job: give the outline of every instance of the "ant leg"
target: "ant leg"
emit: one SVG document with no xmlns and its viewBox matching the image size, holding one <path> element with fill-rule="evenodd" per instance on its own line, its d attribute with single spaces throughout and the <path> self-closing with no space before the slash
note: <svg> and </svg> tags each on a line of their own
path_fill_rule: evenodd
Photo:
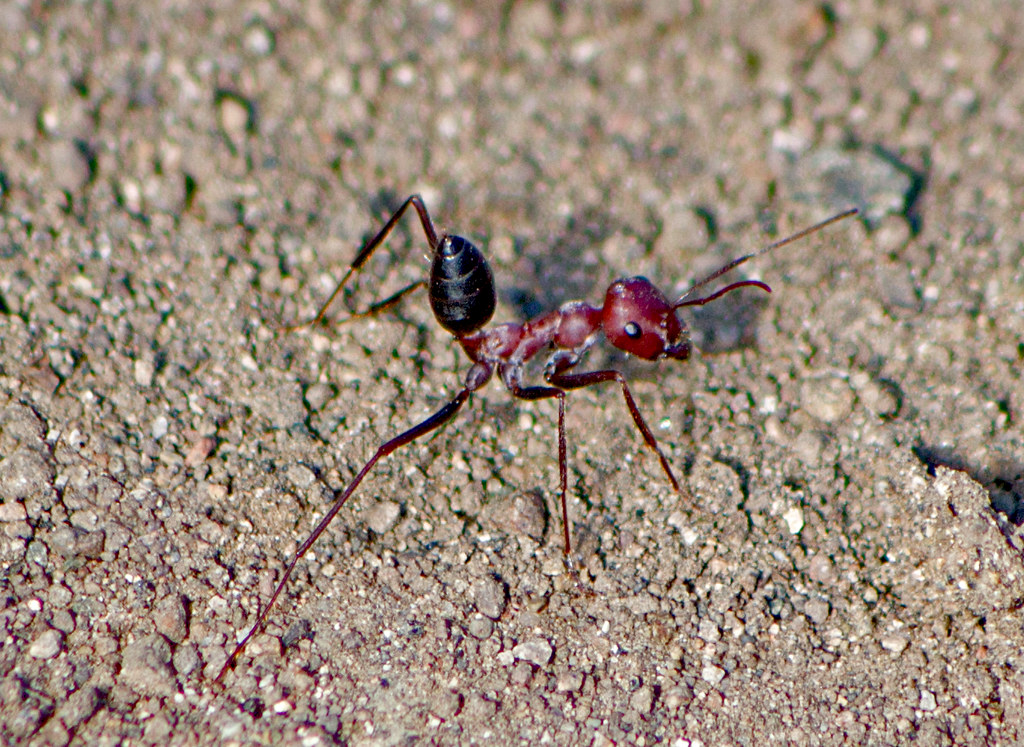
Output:
<svg viewBox="0 0 1024 747">
<path fill-rule="evenodd" d="M 337 321 L 338 326 L 354 320 L 373 316 L 394 306 L 406 296 L 427 284 L 426 280 L 420 280 L 406 286 L 387 298 L 373 304 L 365 310 L 351 313 L 344 318 Z M 284 326 L 282 329 L 289 332 L 316 324 L 323 315 L 323 308 L 317 319 L 297 324 Z"/>
<path fill-rule="evenodd" d="M 425 280 L 421 280 L 410 284 L 393 294 L 387 298 L 373 304 L 365 310 L 357 312 L 353 312 L 348 316 L 338 322 L 340 324 L 346 323 L 350 321 L 375 315 L 394 306 L 406 296 L 427 284 Z"/>
<path fill-rule="evenodd" d="M 420 195 L 414 194 L 409 197 L 370 241 L 361 249 L 332 293 L 312 320 L 286 327 L 290 331 L 307 326 L 314 326 L 323 320 L 327 311 L 353 274 L 359 271 L 372 254 L 384 241 L 411 204 L 417 212 L 425 235 L 432 251 L 436 249 L 438 242 L 438 234 Z M 364 316 L 375 313 L 391 306 L 421 283 L 414 283 L 385 300 L 374 305 L 369 311 L 355 315 Z"/>
<path fill-rule="evenodd" d="M 682 492 L 667 460 L 660 448 L 653 434 L 640 412 L 630 391 L 625 378 L 618 370 L 604 370 L 575 374 L 566 373 L 566 370 L 576 363 L 570 358 L 563 361 L 556 361 L 554 369 L 545 374 L 545 379 L 551 384 L 562 389 L 568 390 L 586 387 L 614 380 L 620 384 L 626 404 L 636 426 L 647 444 L 656 454 L 665 473 L 676 492 Z"/>
<path fill-rule="evenodd" d="M 523 387 L 518 384 L 518 370 L 509 375 L 507 369 L 503 369 L 502 374 L 509 391 L 516 398 L 533 401 L 558 397 L 559 404 L 558 427 L 558 440 L 560 487 L 560 498 L 562 518 L 564 561 L 567 570 L 576 588 L 584 591 L 589 594 L 590 590 L 581 581 L 571 546 L 567 500 L 568 471 L 567 466 L 567 444 L 565 422 L 565 392 L 559 388 L 541 386 Z"/>
<path fill-rule="evenodd" d="M 465 387 L 448 404 L 425 420 L 397 436 L 382 444 L 335 501 L 329 510 L 298 549 L 286 567 L 283 575 L 268 603 L 259 614 L 255 623 L 243 639 L 235 648 L 214 681 L 220 682 L 252 637 L 261 629 L 297 564 L 326 529 L 364 478 L 377 462 L 399 448 L 443 426 L 452 420 L 473 391 L 483 385 L 489 379 L 490 369 L 477 370 L 475 366 L 471 371 Z"/>
</svg>

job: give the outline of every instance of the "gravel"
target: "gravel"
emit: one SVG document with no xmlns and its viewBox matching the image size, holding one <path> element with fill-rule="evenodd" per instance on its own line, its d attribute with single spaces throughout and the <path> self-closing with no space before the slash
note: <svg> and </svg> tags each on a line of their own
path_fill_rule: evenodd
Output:
<svg viewBox="0 0 1024 747">
<path fill-rule="evenodd" d="M 1024 75 L 1011 43 L 1021 14 L 993 1 L 931 16 L 908 4 L 709 4 L 691 12 L 676 5 L 403 3 L 183 5 L 0 4 L 0 672 L 0 742 L 46 744 L 502 744 L 1010 744 L 1024 742 L 1023 520 L 1024 264 L 1019 196 L 1024 188 Z M 567 405 L 570 528 L 584 590 L 563 570 L 555 403 L 513 401 L 495 380 L 446 429 L 383 458 L 297 569 L 266 623 L 221 683 L 213 678 L 269 599 L 290 556 L 379 444 L 449 402 L 469 369 L 461 349 L 436 325 L 422 292 L 374 318 L 342 319 L 426 275 L 425 245 L 414 217 L 402 222 L 317 329 L 285 329 L 314 315 L 362 244 L 410 192 L 421 192 L 437 223 L 473 238 L 490 256 L 500 293 L 496 322 L 525 318 L 576 297 L 598 302 L 612 278 L 644 274 L 673 298 L 717 266 L 854 204 L 865 213 L 741 266 L 728 277 L 768 282 L 683 313 L 703 354 L 651 365 L 594 349 L 582 369 L 620 368 L 683 487 L 677 494 L 642 441 L 615 385 L 572 392 Z"/>
</svg>

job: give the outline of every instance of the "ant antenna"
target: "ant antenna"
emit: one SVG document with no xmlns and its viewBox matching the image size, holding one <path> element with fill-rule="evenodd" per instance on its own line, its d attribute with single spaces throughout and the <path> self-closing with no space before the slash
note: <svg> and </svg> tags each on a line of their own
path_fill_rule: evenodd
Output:
<svg viewBox="0 0 1024 747">
<path fill-rule="evenodd" d="M 758 251 L 735 259 L 716 271 L 696 283 L 680 296 L 672 306 L 673 309 L 694 305 L 703 305 L 739 287 L 755 286 L 768 292 L 772 291 L 764 282 L 753 280 L 739 281 L 728 286 L 708 297 L 700 299 L 686 300 L 693 292 L 749 260 L 801 239 L 834 223 L 857 214 L 859 210 L 855 207 L 845 211 L 766 246 Z"/>
</svg>

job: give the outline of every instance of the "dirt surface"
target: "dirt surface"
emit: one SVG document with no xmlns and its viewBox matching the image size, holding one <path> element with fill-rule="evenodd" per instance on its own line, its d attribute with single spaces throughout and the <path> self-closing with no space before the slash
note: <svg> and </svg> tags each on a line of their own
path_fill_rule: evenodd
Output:
<svg viewBox="0 0 1024 747">
<path fill-rule="evenodd" d="M 1013 522 L 1024 493 L 1024 279 L 1020 208 L 1024 177 L 1024 11 L 1012 4 L 869 3 L 717 3 L 680 13 L 676 4 L 478 3 L 10 3 L 0 6 L 0 486 L 0 742 L 52 744 L 430 743 L 623 744 L 1009 744 L 1024 741 L 1024 543 Z M 686 317 L 706 352 L 685 363 L 644 364 L 595 350 L 586 366 L 621 366 L 685 489 L 674 494 L 613 386 L 572 393 L 568 406 L 571 528 L 593 596 L 576 591 L 562 570 L 554 404 L 516 402 L 494 382 L 445 430 L 382 461 L 296 573 L 276 609 L 220 687 L 213 680 L 301 540 L 381 441 L 438 410 L 460 387 L 468 363 L 419 295 L 380 317 L 286 333 L 280 325 L 313 315 L 364 240 L 410 192 L 421 192 L 437 221 L 478 241 L 491 259 L 500 291 L 497 321 L 524 319 L 576 296 L 599 302 L 611 278 L 645 274 L 672 295 L 721 263 L 853 204 L 865 215 L 758 259 L 729 277 L 764 279 L 776 292 L 738 291 Z M 424 239 L 411 219 L 374 258 L 333 315 L 338 319 L 427 274 Z"/>
</svg>

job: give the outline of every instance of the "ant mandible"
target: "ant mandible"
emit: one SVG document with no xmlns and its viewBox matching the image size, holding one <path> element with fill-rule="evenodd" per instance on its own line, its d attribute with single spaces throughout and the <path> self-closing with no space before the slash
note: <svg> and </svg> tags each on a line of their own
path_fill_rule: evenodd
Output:
<svg viewBox="0 0 1024 747">
<path fill-rule="evenodd" d="M 472 394 L 486 385 L 496 371 L 513 397 L 526 400 L 558 399 L 558 446 L 564 557 L 568 570 L 579 584 L 572 553 L 567 508 L 567 466 L 565 424 L 565 392 L 611 381 L 619 383 L 628 411 L 646 444 L 656 455 L 673 489 L 680 491 L 678 480 L 638 408 L 622 373 L 614 369 L 577 373 L 571 372 L 602 333 L 615 348 L 649 361 L 667 358 L 686 361 L 691 351 L 688 327 L 675 315 L 678 308 L 704 305 L 738 288 L 755 287 L 771 293 L 769 285 L 757 280 L 736 281 L 705 297 L 689 298 L 694 292 L 748 260 L 795 241 L 858 212 L 852 208 L 747 255 L 735 259 L 696 283 L 673 303 L 644 276 L 616 279 L 607 289 L 603 306 L 595 307 L 583 301 L 569 301 L 557 309 L 521 324 L 507 323 L 486 328 L 497 306 L 493 276 L 484 254 L 466 238 L 445 232 L 439 235 L 420 195 L 411 195 L 355 257 L 342 279 L 313 320 L 289 329 L 318 324 L 349 279 L 381 245 L 410 206 L 416 211 L 433 255 L 429 283 L 429 299 L 436 321 L 456 338 L 472 363 L 462 388 L 450 402 L 425 420 L 380 445 L 295 553 L 269 601 L 246 636 L 236 646 L 216 678 L 220 682 L 252 637 L 260 630 L 300 559 L 308 552 L 376 463 L 396 450 L 449 423 Z M 542 375 L 548 386 L 523 386 L 523 365 L 543 350 L 552 350 Z M 366 316 L 388 308 L 425 283 L 419 280 L 354 316 Z"/>
</svg>

